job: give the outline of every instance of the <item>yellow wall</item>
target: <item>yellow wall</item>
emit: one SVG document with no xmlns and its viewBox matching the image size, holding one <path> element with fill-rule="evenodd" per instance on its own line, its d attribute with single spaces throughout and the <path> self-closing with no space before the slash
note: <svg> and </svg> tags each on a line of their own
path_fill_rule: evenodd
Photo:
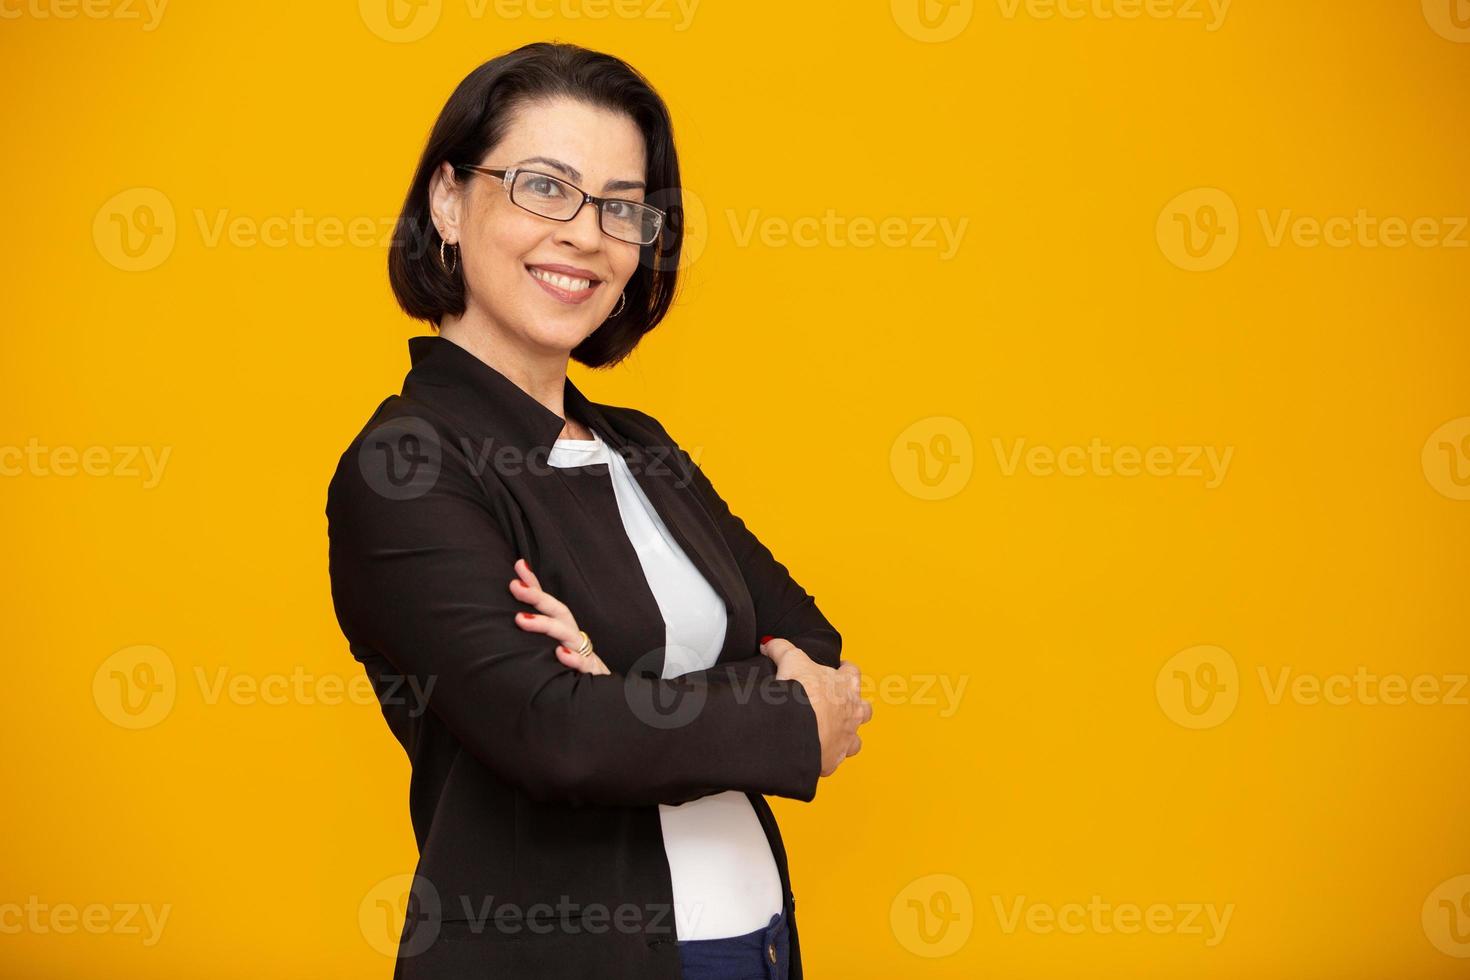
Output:
<svg viewBox="0 0 1470 980">
<path fill-rule="evenodd" d="M 386 284 L 384 243 L 427 129 L 454 83 L 481 61 L 529 40 L 557 37 L 618 53 L 646 72 L 672 105 L 697 227 L 680 305 L 622 368 L 572 376 L 594 398 L 657 415 L 836 622 L 877 703 L 862 751 L 806 805 L 780 800 L 810 977 L 1463 977 L 1470 954 L 1470 694 L 1465 593 L 1470 550 L 1469 3 L 1098 0 L 819 4 L 654 0 L 436 0 L 389 15 L 387 0 L 239 3 L 0 0 L 6 329 L 0 379 L 4 599 L 6 832 L 0 844 L 0 973 L 30 977 L 387 977 L 391 927 L 375 909 L 413 867 L 404 762 L 339 635 L 326 589 L 324 491 L 339 451 L 408 367 L 405 338 L 423 329 L 399 316 Z"/>
</svg>

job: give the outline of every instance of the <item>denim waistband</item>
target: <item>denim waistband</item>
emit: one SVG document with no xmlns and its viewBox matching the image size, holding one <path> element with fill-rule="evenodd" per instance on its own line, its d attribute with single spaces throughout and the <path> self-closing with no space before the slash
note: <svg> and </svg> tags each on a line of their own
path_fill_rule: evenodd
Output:
<svg viewBox="0 0 1470 980">
<path fill-rule="evenodd" d="M 789 965 L 789 933 L 784 911 L 774 914 L 767 925 L 744 935 L 717 939 L 685 940 L 676 943 L 680 953 L 683 980 L 787 980 Z"/>
</svg>

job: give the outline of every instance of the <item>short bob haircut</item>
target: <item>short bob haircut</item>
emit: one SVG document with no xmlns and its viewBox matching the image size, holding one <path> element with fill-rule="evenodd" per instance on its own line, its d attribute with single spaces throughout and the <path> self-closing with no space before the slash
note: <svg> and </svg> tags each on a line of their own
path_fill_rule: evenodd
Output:
<svg viewBox="0 0 1470 980">
<path fill-rule="evenodd" d="M 641 248 L 639 265 L 625 289 L 626 305 L 620 315 L 609 318 L 571 352 L 572 358 L 589 367 L 611 367 L 626 357 L 666 314 L 674 298 L 684 227 L 680 174 L 670 115 L 661 97 L 638 71 L 614 56 L 559 42 L 537 42 L 509 51 L 474 69 L 454 90 L 434 124 L 398 218 L 388 260 L 390 283 L 399 305 L 410 316 L 439 326 L 445 315 L 462 315 L 467 305 L 461 262 L 447 273 L 439 258 L 440 238 L 429 208 L 429 183 L 441 164 L 481 163 L 503 137 L 514 112 L 522 106 L 558 97 L 569 97 L 631 117 L 645 138 L 647 201 L 668 213 L 658 240 Z"/>
</svg>

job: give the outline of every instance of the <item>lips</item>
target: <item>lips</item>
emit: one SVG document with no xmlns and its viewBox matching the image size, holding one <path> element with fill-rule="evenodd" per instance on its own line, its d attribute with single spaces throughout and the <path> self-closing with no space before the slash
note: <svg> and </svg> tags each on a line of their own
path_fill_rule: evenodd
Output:
<svg viewBox="0 0 1470 980">
<path fill-rule="evenodd" d="M 527 263 L 528 268 L 537 269 L 546 272 L 560 274 L 575 278 L 582 278 L 595 281 L 604 278 L 597 273 L 590 269 L 561 264 L 543 263 Z"/>
<path fill-rule="evenodd" d="M 601 282 L 591 271 L 573 267 L 554 265 L 528 266 L 527 272 L 534 282 L 550 295 L 563 303 L 574 305 L 584 302 L 594 294 Z"/>
</svg>

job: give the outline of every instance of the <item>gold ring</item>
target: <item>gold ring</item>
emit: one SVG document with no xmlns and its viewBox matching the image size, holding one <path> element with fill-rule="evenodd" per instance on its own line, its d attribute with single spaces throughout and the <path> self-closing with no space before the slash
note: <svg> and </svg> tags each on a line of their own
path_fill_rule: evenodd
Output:
<svg viewBox="0 0 1470 980">
<path fill-rule="evenodd" d="M 582 643 L 577 650 L 576 653 L 584 659 L 592 655 L 593 650 L 590 638 L 584 630 L 578 630 L 582 638 Z"/>
</svg>

